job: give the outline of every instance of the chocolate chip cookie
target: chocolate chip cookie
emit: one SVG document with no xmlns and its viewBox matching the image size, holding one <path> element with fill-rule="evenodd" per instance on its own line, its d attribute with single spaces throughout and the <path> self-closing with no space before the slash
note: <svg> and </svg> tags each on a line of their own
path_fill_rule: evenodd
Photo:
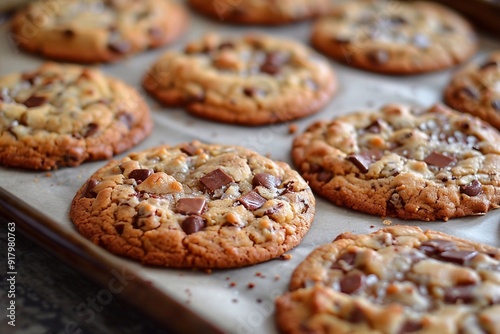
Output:
<svg viewBox="0 0 500 334">
<path fill-rule="evenodd" d="M 226 268 L 250 265 L 277 257 L 298 244 L 309 228 L 315 213 L 315 200 L 307 183 L 285 163 L 273 161 L 245 148 L 234 146 L 209 145 L 193 142 L 173 147 L 161 146 L 142 152 L 132 154 L 120 161 L 113 161 L 95 173 L 77 193 L 72 203 L 70 216 L 80 233 L 87 238 L 114 253 L 140 261 L 145 264 L 172 267 L 209 268 Z"/>
<path fill-rule="evenodd" d="M 312 34 L 312 44 L 322 52 L 349 65 L 371 71 L 392 74 L 410 74 L 440 70 L 462 62 L 471 57 L 477 48 L 476 37 L 470 25 L 456 13 L 449 9 L 430 2 L 365 1 L 348 2 L 335 7 L 331 14 L 315 24 Z"/>
<path fill-rule="evenodd" d="M 486 245 L 473 242 L 434 231 L 423 231 L 416 227 L 397 226 L 383 229 L 369 235 L 340 234 L 333 243 L 324 245 L 312 252 L 293 274 L 289 292 L 277 299 L 277 322 L 283 333 L 480 333 L 499 333 L 500 326 L 500 250 Z"/>
<path fill-rule="evenodd" d="M 29 52 L 38 53 L 48 58 L 67 61 L 87 63 L 108 62 L 117 60 L 131 54 L 170 43 L 180 35 L 186 28 L 187 16 L 185 9 L 174 1 L 168 0 L 143 0 L 139 1 L 129 0 L 49 0 L 36 2 L 19 11 L 12 20 L 12 33 L 18 45 Z"/>
<path fill-rule="evenodd" d="M 189 4 L 195 9 L 202 13 L 222 22 L 228 22 L 242 24 L 253 24 L 276 25 L 284 24 L 303 20 L 315 17 L 326 12 L 331 8 L 329 0 L 284 0 L 279 1 L 257 0 L 215 0 L 211 1 L 199 0 L 189 0 Z"/>
<path fill-rule="evenodd" d="M 498 129 L 500 129 L 500 52 L 496 52 L 491 54 L 486 60 L 479 64 L 472 64 L 464 69 L 455 74 L 445 91 L 445 99 L 446 103 L 457 110 L 469 113 L 482 119 L 490 123 Z"/>
<path fill-rule="evenodd" d="M 107 159 L 118 153 L 131 148 L 147 136 L 152 131 L 152 122 L 148 106 L 134 89 L 115 79 L 106 76 L 98 70 L 72 65 L 61 65 L 54 63 L 46 63 L 34 71 L 8 75 L 0 78 L 0 165 L 40 170 L 49 170 L 64 166 L 76 166 L 85 161 Z"/>
<path fill-rule="evenodd" d="M 470 115 L 457 112 L 440 105 L 427 109 L 395 104 L 384 107 L 378 111 L 352 113 L 329 121 L 317 121 L 294 140 L 292 157 L 301 174 L 310 184 L 313 190 L 338 205 L 375 215 L 427 221 L 474 215 L 482 215 L 500 205 L 500 177 L 497 170 L 500 165 L 500 135 L 498 131 L 481 120 Z"/>
<path fill-rule="evenodd" d="M 306 116 L 316 112 L 326 105 L 336 90 L 336 78 L 327 61 L 308 48 L 296 42 L 262 35 L 248 35 L 241 37 L 226 37 L 210 34 L 199 40 L 188 44 L 182 52 L 171 51 L 166 53 L 152 66 L 143 79 L 143 85 L 150 94 L 168 106 L 184 106 L 188 111 L 196 116 L 220 122 L 252 126 L 287 121 Z"/>
</svg>

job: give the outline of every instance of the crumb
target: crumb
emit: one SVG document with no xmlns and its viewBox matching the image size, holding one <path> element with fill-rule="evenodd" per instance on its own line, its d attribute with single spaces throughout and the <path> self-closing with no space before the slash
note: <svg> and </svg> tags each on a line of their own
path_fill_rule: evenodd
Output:
<svg viewBox="0 0 500 334">
<path fill-rule="evenodd" d="M 237 303 L 239 301 L 236 299 L 232 299 L 233 304 L 234 303 Z"/>
<path fill-rule="evenodd" d="M 298 125 L 294 123 L 291 123 L 288 128 L 288 130 L 289 134 L 293 134 L 297 132 L 298 128 Z"/>
<path fill-rule="evenodd" d="M 251 282 L 248 284 L 248 288 L 250 289 L 253 289 L 255 286 L 255 284 Z"/>
<path fill-rule="evenodd" d="M 255 276 L 259 277 L 264 279 L 265 278 L 267 277 L 260 272 L 257 272 Z"/>
<path fill-rule="evenodd" d="M 232 282 L 228 285 L 231 287 L 236 287 L 237 283 L 236 285 L 236 282 Z"/>
<path fill-rule="evenodd" d="M 262 303 L 262 299 L 259 298 L 255 301 L 257 301 L 257 303 Z"/>
<path fill-rule="evenodd" d="M 374 225 L 370 225 L 370 228 L 374 228 L 375 226 Z"/>
<path fill-rule="evenodd" d="M 34 178 L 34 182 L 37 183 L 39 182 L 39 179 L 38 178 Z"/>
<path fill-rule="evenodd" d="M 385 225 L 389 226 L 393 223 L 389 220 L 384 220 L 383 223 Z"/>
<path fill-rule="evenodd" d="M 279 276 L 281 275 L 275 275 L 274 279 L 275 281 L 279 281 L 281 277 Z"/>
<path fill-rule="evenodd" d="M 280 259 L 284 260 L 288 260 L 292 259 L 292 255 L 290 254 L 282 254 L 280 257 Z"/>
<path fill-rule="evenodd" d="M 212 269 L 206 268 L 208 269 L 204 269 L 204 272 L 207 274 L 212 274 Z"/>
<path fill-rule="evenodd" d="M 46 175 L 44 176 L 48 177 L 52 177 L 52 173 L 48 172 L 44 174 Z"/>
<path fill-rule="evenodd" d="M 226 279 L 226 281 L 230 280 L 230 277 L 228 276 L 224 279 Z"/>
</svg>

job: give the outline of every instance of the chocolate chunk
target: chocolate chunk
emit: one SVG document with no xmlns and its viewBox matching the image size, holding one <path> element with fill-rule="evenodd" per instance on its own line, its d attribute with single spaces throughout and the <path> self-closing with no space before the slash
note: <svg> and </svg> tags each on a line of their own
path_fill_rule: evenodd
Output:
<svg viewBox="0 0 500 334">
<path fill-rule="evenodd" d="M 282 52 L 274 51 L 272 52 L 268 52 L 264 61 L 260 68 L 260 71 L 266 73 L 273 75 L 277 74 L 280 72 L 281 68 L 287 61 L 288 60 L 288 56 L 284 53 Z"/>
<path fill-rule="evenodd" d="M 472 197 L 475 196 L 476 196 L 482 192 L 482 187 L 481 183 L 477 180 L 473 180 L 473 181 L 466 185 L 461 185 L 460 188 L 460 192 Z"/>
<path fill-rule="evenodd" d="M 206 205 L 206 200 L 203 198 L 182 198 L 177 201 L 175 212 L 187 215 L 200 215 L 205 211 Z"/>
<path fill-rule="evenodd" d="M 188 217 L 183 221 L 181 226 L 184 232 L 188 235 L 195 233 L 201 230 L 205 227 L 205 221 L 202 217 L 193 215 Z"/>
<path fill-rule="evenodd" d="M 449 166 L 451 163 L 455 161 L 454 158 L 450 157 L 447 156 L 437 152 L 432 152 L 431 154 L 427 156 L 424 160 L 427 164 L 436 166 L 442 168 Z"/>
<path fill-rule="evenodd" d="M 99 128 L 99 125 L 96 123 L 89 123 L 87 127 L 87 129 L 84 135 L 85 138 L 90 137 L 97 133 Z"/>
<path fill-rule="evenodd" d="M 128 177 L 134 179 L 138 182 L 142 182 L 146 179 L 151 175 L 153 174 L 153 171 L 149 169 L 134 169 L 136 170 L 132 170 L 129 174 Z"/>
<path fill-rule="evenodd" d="M 263 96 L 265 95 L 265 91 L 259 88 L 253 87 L 247 87 L 243 89 L 243 93 L 247 96 L 250 97 Z"/>
<path fill-rule="evenodd" d="M 252 191 L 247 194 L 238 198 L 238 201 L 247 209 L 251 211 L 255 210 L 263 206 L 267 201 L 267 200 L 260 195 L 255 191 Z"/>
<path fill-rule="evenodd" d="M 351 162 L 363 173 L 364 173 L 368 172 L 369 168 L 371 162 L 367 159 L 364 157 L 360 155 L 352 154 L 347 157 L 347 160 Z"/>
<path fill-rule="evenodd" d="M 186 154 L 190 156 L 194 156 L 198 154 L 199 148 L 191 144 L 187 144 L 180 148 L 181 151 Z"/>
<path fill-rule="evenodd" d="M 234 48 L 234 44 L 231 42 L 224 42 L 222 43 L 218 46 L 219 51 L 220 50 L 227 49 L 232 49 Z"/>
<path fill-rule="evenodd" d="M 480 98 L 480 95 L 477 89 L 469 86 L 463 86 L 458 92 L 459 95 L 465 95 L 466 98 L 472 98 L 476 100 Z"/>
<path fill-rule="evenodd" d="M 324 170 L 323 167 L 317 164 L 313 163 L 312 162 L 309 166 L 309 170 L 308 172 L 312 174 L 316 174 Z"/>
<path fill-rule="evenodd" d="M 348 294 L 352 294 L 358 290 L 364 285 L 365 277 L 362 273 L 358 272 L 355 271 L 350 273 L 342 278 L 339 283 L 340 283 L 340 288 L 341 292 Z"/>
<path fill-rule="evenodd" d="M 124 230 L 125 224 L 123 223 L 118 223 L 114 226 L 115 228 L 115 229 L 119 235 L 122 235 Z"/>
<path fill-rule="evenodd" d="M 475 288 L 472 284 L 467 286 L 463 286 L 449 287 L 444 289 L 444 301 L 447 303 L 454 303 L 461 302 L 466 304 L 474 301 L 474 290 Z"/>
<path fill-rule="evenodd" d="M 441 253 L 449 250 L 456 249 L 456 245 L 454 242 L 440 239 L 433 239 L 422 242 L 419 248 L 422 251 L 428 255 L 432 255 L 437 253 Z"/>
<path fill-rule="evenodd" d="M 418 47 L 424 49 L 429 47 L 430 46 L 430 42 L 427 36 L 422 34 L 417 34 L 413 36 L 413 44 L 414 44 Z"/>
<path fill-rule="evenodd" d="M 96 193 L 93 191 L 95 187 L 95 186 L 99 184 L 99 181 L 95 179 L 90 179 L 87 183 L 85 189 L 82 194 L 82 197 L 87 198 L 94 198 L 96 197 Z"/>
<path fill-rule="evenodd" d="M 381 132 L 382 124 L 380 121 L 380 120 L 377 119 L 369 125 L 364 129 L 366 132 L 375 133 L 377 134 Z"/>
<path fill-rule="evenodd" d="M 131 129 L 134 122 L 134 118 L 133 115 L 127 112 L 120 112 L 118 115 L 118 119 L 123 123 L 130 129 Z"/>
<path fill-rule="evenodd" d="M 74 30 L 67 28 L 69 29 L 64 29 L 62 32 L 63 36 L 66 38 L 71 38 L 75 36 L 75 34 Z"/>
<path fill-rule="evenodd" d="M 377 65 L 384 64 L 388 62 L 390 57 L 389 53 L 387 51 L 378 49 L 379 50 L 373 50 L 367 53 L 367 57 L 370 62 Z"/>
<path fill-rule="evenodd" d="M 355 264 L 355 261 L 357 257 L 357 253 L 355 252 L 350 251 L 343 253 L 336 261 L 336 262 L 332 264 L 331 269 L 335 269 L 348 270 L 348 266 L 349 267 Z"/>
<path fill-rule="evenodd" d="M 339 36 L 336 36 L 331 40 L 335 43 L 339 44 L 346 45 L 350 43 L 351 43 L 351 39 L 349 37 L 343 36 L 337 35 Z"/>
<path fill-rule="evenodd" d="M 359 306 L 355 305 L 351 311 L 347 320 L 352 323 L 362 323 L 367 321 L 367 319 L 363 311 Z"/>
<path fill-rule="evenodd" d="M 40 96 L 32 95 L 26 100 L 25 100 L 23 104 L 27 107 L 30 108 L 32 108 L 40 106 L 44 104 L 48 101 L 48 98 L 45 96 Z"/>
<path fill-rule="evenodd" d="M 463 250 L 451 250 L 440 253 L 440 258 L 445 261 L 459 264 L 463 265 L 464 264 L 476 256 L 478 253 L 477 251 Z"/>
<path fill-rule="evenodd" d="M 328 182 L 332 179 L 333 175 L 331 172 L 327 171 L 322 171 L 317 174 L 317 180 L 321 182 Z"/>
<path fill-rule="evenodd" d="M 496 110 L 496 111 L 500 111 L 500 100 L 496 99 L 498 100 L 493 100 L 491 103 L 492 108 Z"/>
<path fill-rule="evenodd" d="M 488 61 L 484 63 L 479 67 L 481 70 L 493 67 L 498 67 L 499 65 L 499 63 L 497 61 L 491 60 L 489 61 Z"/>
<path fill-rule="evenodd" d="M 399 334 L 403 334 L 415 332 L 421 330 L 423 327 L 422 323 L 419 321 L 411 320 L 407 320 L 400 329 Z"/>
<path fill-rule="evenodd" d="M 207 188 L 209 192 L 213 192 L 218 189 L 220 189 L 232 182 L 234 181 L 232 177 L 227 174 L 222 170 L 219 168 L 207 174 L 200 179 L 200 182 Z"/>
<path fill-rule="evenodd" d="M 278 203 L 277 205 L 271 208 L 266 211 L 265 211 L 264 215 L 270 215 L 274 214 L 280 210 L 284 205 L 283 203 Z M 305 206 L 308 206 L 306 203 Z"/>
<path fill-rule="evenodd" d="M 254 176 L 252 183 L 253 187 L 262 186 L 263 186 L 270 189 L 278 187 L 281 183 L 281 179 L 273 175 L 266 173 L 259 173 Z"/>
</svg>

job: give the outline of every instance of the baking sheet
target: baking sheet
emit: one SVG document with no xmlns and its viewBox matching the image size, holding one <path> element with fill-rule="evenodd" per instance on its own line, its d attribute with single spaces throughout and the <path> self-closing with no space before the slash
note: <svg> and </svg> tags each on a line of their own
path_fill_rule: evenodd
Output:
<svg viewBox="0 0 500 334">
<path fill-rule="evenodd" d="M 296 266 L 309 252 L 320 244 L 329 242 L 342 232 L 368 233 L 384 226 L 380 218 L 337 207 L 317 196 L 316 217 L 311 229 L 299 246 L 289 252 L 293 257 L 289 260 L 273 260 L 266 263 L 239 269 L 210 272 L 144 267 L 139 264 L 113 255 L 88 243 L 118 266 L 130 269 L 139 277 L 149 281 L 163 293 L 185 305 L 194 312 L 228 333 L 277 333 L 273 319 L 274 308 L 273 299 L 286 291 L 290 274 Z M 315 120 L 326 119 L 360 109 L 375 108 L 386 103 L 402 102 L 426 106 L 441 100 L 442 89 L 448 81 L 453 70 L 432 74 L 404 77 L 383 76 L 352 69 L 332 61 L 332 66 L 337 72 L 340 88 L 338 94 L 323 111 L 311 117 L 294 122 L 301 131 Z M 174 144 L 195 139 L 210 143 L 242 145 L 255 150 L 262 154 L 270 154 L 271 158 L 291 163 L 289 154 L 293 136 L 288 131 L 288 124 L 251 128 L 219 124 L 194 118 L 180 109 L 169 109 L 161 107 L 153 100 L 145 96 L 153 111 L 155 126 L 153 134 L 133 150 L 141 150 L 161 144 Z M 49 173 L 24 171 L 0 168 L 0 185 L 36 208 L 48 214 L 66 231 L 83 240 L 74 229 L 68 217 L 69 205 L 76 191 L 96 169 L 105 166 L 105 161 L 84 164 L 76 168 L 66 168 Z M 183 38 L 172 46 L 148 52 L 115 64 L 101 66 L 102 70 L 111 75 L 120 78 L 144 93 L 140 86 L 141 78 L 150 65 L 167 49 L 179 49 L 189 40 L 197 38 L 210 30 L 235 35 L 251 31 L 265 32 L 275 35 L 307 42 L 311 24 L 305 23 L 285 27 L 263 28 L 226 26 L 193 14 L 190 28 Z M 500 211 L 496 210 L 484 216 L 465 218 L 433 223 L 392 219 L 393 224 L 418 225 L 500 247 Z M 4 24 L 0 29 L 0 75 L 18 71 L 33 70 L 44 60 L 19 51 Z M 487 52 L 500 48 L 500 42 L 484 36 L 481 40 L 481 50 L 474 59 L 482 59 Z"/>
</svg>

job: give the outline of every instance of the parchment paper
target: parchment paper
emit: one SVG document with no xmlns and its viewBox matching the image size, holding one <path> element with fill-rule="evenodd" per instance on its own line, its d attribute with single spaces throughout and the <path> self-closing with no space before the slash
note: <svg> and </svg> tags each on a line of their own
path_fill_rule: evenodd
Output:
<svg viewBox="0 0 500 334">
<path fill-rule="evenodd" d="M 250 267 L 232 270 L 214 271 L 210 274 L 198 271 L 145 267 L 131 261 L 114 256 L 105 250 L 100 250 L 119 265 L 131 268 L 141 277 L 149 280 L 166 294 L 187 305 L 192 310 L 229 333 L 276 333 L 273 316 L 274 308 L 273 299 L 286 291 L 290 274 L 299 262 L 318 245 L 332 241 L 339 234 L 346 231 L 368 233 L 384 226 L 381 218 L 337 207 L 317 196 L 317 213 L 312 227 L 300 246 L 289 252 L 292 256 L 291 261 L 275 260 Z M 374 108 L 390 102 L 402 102 L 426 106 L 441 100 L 442 90 L 455 69 L 432 74 L 403 77 L 377 75 L 350 68 L 332 61 L 332 66 L 337 72 L 340 88 L 336 96 L 323 111 L 311 117 L 294 122 L 301 131 L 316 119 L 326 119 L 360 109 Z M 233 144 L 242 145 L 255 150 L 262 154 L 269 154 L 274 159 L 291 163 L 289 155 L 293 135 L 288 133 L 288 124 L 251 128 L 219 124 L 194 118 L 181 109 L 169 109 L 161 107 L 153 100 L 146 97 L 153 111 L 155 122 L 154 134 L 133 150 L 142 150 L 162 143 L 173 144 L 196 139 L 209 143 Z M 77 234 L 68 217 L 69 205 L 76 191 L 94 171 L 107 162 L 86 163 L 76 168 L 65 168 L 51 172 L 50 177 L 44 172 L 31 172 L 0 168 L 0 185 L 33 206 L 48 214 L 70 232 Z M 102 70 L 125 81 L 144 93 L 139 84 L 142 76 L 152 62 L 167 49 L 179 49 L 189 40 L 199 37 L 209 31 L 217 31 L 234 35 L 252 31 L 259 31 L 307 42 L 310 29 L 309 23 L 273 28 L 256 28 L 228 26 L 202 18 L 193 13 L 190 29 L 181 40 L 172 46 L 144 53 L 115 64 L 101 66 Z M 487 215 L 432 223 L 392 219 L 393 224 L 408 224 L 437 230 L 500 247 L 500 210 Z M 0 75 L 18 71 L 34 70 L 44 60 L 18 50 L 5 25 L 0 30 Z M 481 40 L 481 50 L 474 59 L 482 59 L 489 50 L 500 49 L 500 42 L 484 36 Z"/>
</svg>

